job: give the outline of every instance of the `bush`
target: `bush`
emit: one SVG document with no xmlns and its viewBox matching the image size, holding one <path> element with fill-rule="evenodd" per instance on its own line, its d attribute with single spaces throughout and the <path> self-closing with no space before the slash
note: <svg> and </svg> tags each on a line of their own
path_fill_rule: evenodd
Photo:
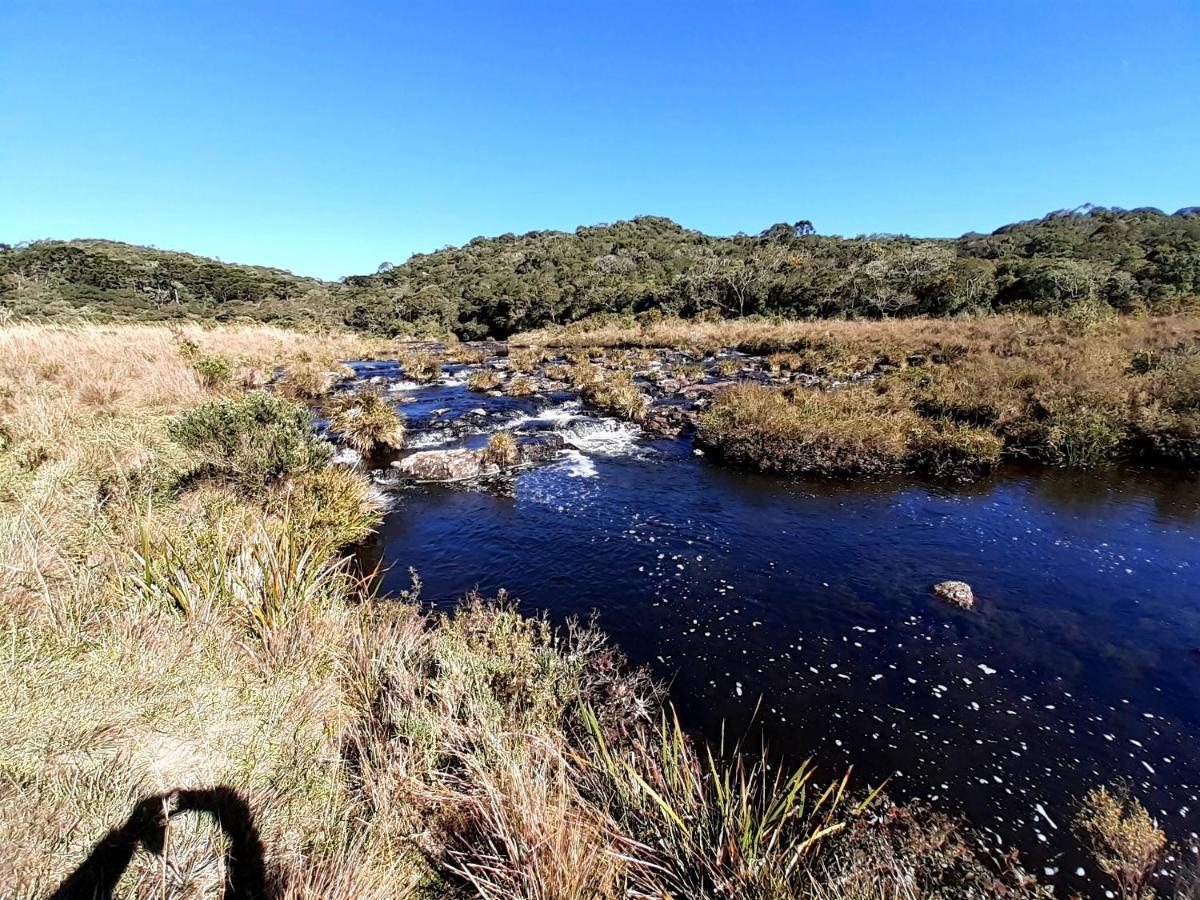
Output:
<svg viewBox="0 0 1200 900">
<path fill-rule="evenodd" d="M 405 441 L 405 418 L 392 407 L 383 396 L 374 391 L 367 391 L 360 394 L 347 394 L 337 399 L 332 408 L 330 419 L 330 428 L 340 435 L 345 443 L 362 453 L 369 454 L 381 448 L 402 449 Z"/>
<path fill-rule="evenodd" d="M 257 490 L 282 478 L 313 470 L 327 462 L 332 452 L 330 444 L 318 438 L 309 410 L 296 402 L 261 391 L 254 391 L 239 398 L 215 400 L 179 415 L 170 424 L 170 435 L 177 443 L 199 455 L 209 473 L 226 477 L 248 490 Z"/>
<path fill-rule="evenodd" d="M 1143 900 L 1156 896 L 1147 886 L 1166 851 L 1167 839 L 1145 808 L 1132 794 L 1127 786 L 1121 785 L 1111 791 L 1104 787 L 1093 788 L 1084 797 L 1074 822 L 1076 829 L 1090 845 L 1099 868 L 1115 881 L 1124 900 Z"/>
<path fill-rule="evenodd" d="M 467 378 L 467 386 L 469 390 L 479 392 L 486 392 L 496 389 L 501 383 L 502 379 L 499 373 L 491 369 L 484 369 L 473 373 Z"/>
<path fill-rule="evenodd" d="M 232 374 L 232 366 L 229 360 L 219 355 L 201 355 L 193 359 L 192 364 L 203 386 L 209 389 L 214 389 L 222 386 L 228 382 Z"/>
</svg>

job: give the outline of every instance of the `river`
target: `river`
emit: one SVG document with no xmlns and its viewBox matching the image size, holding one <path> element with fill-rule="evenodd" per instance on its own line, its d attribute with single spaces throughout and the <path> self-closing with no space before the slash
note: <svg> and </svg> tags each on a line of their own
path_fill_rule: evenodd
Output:
<svg viewBox="0 0 1200 900">
<path fill-rule="evenodd" d="M 571 399 L 519 400 L 468 393 L 456 369 L 433 387 L 405 384 L 387 363 L 357 365 L 361 376 L 391 381 L 418 446 L 479 446 L 494 429 L 558 431 L 577 449 L 517 477 L 510 495 L 428 485 L 399 491 L 370 551 L 385 564 L 384 590 L 408 587 L 410 565 L 420 572 L 425 600 L 445 607 L 473 587 L 490 594 L 505 588 L 528 613 L 544 611 L 555 621 L 592 615 L 628 657 L 665 681 L 684 722 L 709 739 L 745 733 L 793 762 L 812 755 L 830 778 L 853 766 L 853 780 L 863 788 L 889 778 L 888 791 L 899 800 L 918 798 L 967 817 L 999 847 L 1016 847 L 1038 875 L 1063 890 L 1097 891 L 1096 874 L 1069 834 L 1074 801 L 1091 786 L 1125 778 L 1175 841 L 1195 840 L 1200 798 L 1200 481 L 1177 475 L 1127 470 L 1083 473 L 1010 466 L 974 485 L 944 485 L 904 479 L 841 481 L 760 476 L 719 467 L 694 451 L 690 440 L 646 440 L 634 426 L 590 417 Z M 952 609 L 931 595 L 930 586 L 948 578 L 968 581 L 979 599 L 973 611 Z M 465 433 L 422 428 L 471 417 Z"/>
</svg>

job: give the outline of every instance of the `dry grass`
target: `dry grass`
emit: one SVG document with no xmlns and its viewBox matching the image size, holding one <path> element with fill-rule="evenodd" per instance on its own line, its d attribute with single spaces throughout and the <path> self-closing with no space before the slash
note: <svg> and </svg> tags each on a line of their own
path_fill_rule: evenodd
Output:
<svg viewBox="0 0 1200 900">
<path fill-rule="evenodd" d="M 430 352 L 409 352 L 401 355 L 401 361 L 405 376 L 410 379 L 419 383 L 427 383 L 435 381 L 440 377 L 442 370 L 442 357 L 436 353 Z"/>
<path fill-rule="evenodd" d="M 1148 886 L 1167 849 L 1167 838 L 1144 807 L 1131 793 L 1127 786 L 1121 785 L 1111 790 L 1102 786 L 1091 789 L 1082 800 L 1074 823 L 1076 828 L 1090 844 L 1100 869 L 1114 881 L 1122 900 L 1151 900 L 1157 894 Z"/>
<path fill-rule="evenodd" d="M 472 373 L 468 376 L 467 385 L 469 390 L 479 392 L 485 392 L 497 389 L 501 384 L 503 379 L 497 371 L 490 369 L 484 369 Z"/>
<path fill-rule="evenodd" d="M 507 432 L 500 431 L 492 434 L 489 438 L 485 453 L 486 460 L 503 468 L 513 466 L 518 463 L 520 457 L 518 445 L 513 435 Z"/>
<path fill-rule="evenodd" d="M 469 599 L 454 616 L 423 614 L 410 596 L 377 604 L 335 548 L 369 530 L 378 515 L 365 481 L 348 470 L 321 468 L 283 476 L 256 494 L 237 493 L 223 483 L 187 481 L 187 456 L 167 438 L 167 419 L 219 396 L 201 383 L 166 329 L 130 328 L 70 332 L 54 329 L 0 331 L 5 440 L 0 450 L 0 698 L 0 896 L 44 897 L 142 797 L 166 790 L 229 785 L 249 801 L 260 829 L 276 897 L 342 898 L 424 897 L 623 898 L 634 896 L 852 897 L 838 882 L 872 864 L 865 848 L 885 846 L 877 817 L 847 801 L 842 779 L 820 779 L 809 769 L 779 775 L 739 758 L 706 757 L 661 707 L 661 693 L 588 628 L 558 632 L 500 602 Z M 122 881 L 120 896 L 178 900 L 221 896 L 223 844 L 211 823 L 178 821 L 162 858 L 141 851 Z M 895 850 L 896 864 L 872 876 L 883 897 L 926 878 L 914 857 Z M 276 367 L 289 361 L 245 333 L 197 335 L 233 360 L 255 347 Z M 83 400 L 97 376 L 112 384 L 111 396 L 98 405 Z"/>
<path fill-rule="evenodd" d="M 530 377 L 519 375 L 509 379 L 505 386 L 504 390 L 509 396 L 518 397 L 526 397 L 531 396 L 536 393 L 537 387 L 536 382 Z"/>
<path fill-rule="evenodd" d="M 1200 466 L 1200 317 L 1179 315 L 1159 318 L 1004 317 L 868 322 L 686 322 L 666 320 L 637 327 L 563 331 L 536 336 L 542 341 L 606 347 L 670 345 L 698 355 L 729 347 L 768 355 L 764 363 L 779 376 L 804 373 L 839 395 L 803 397 L 792 391 L 790 403 L 773 402 L 750 390 L 733 394 L 708 418 L 707 443 L 730 458 L 768 470 L 881 471 L 909 468 L 956 473 L 955 458 L 968 462 L 968 469 L 986 469 L 995 462 L 998 441 L 1005 455 L 1078 468 L 1128 458 L 1189 467 Z M 790 429 L 801 447 L 824 442 L 813 462 L 787 463 L 780 439 Z M 572 378 L 578 388 L 601 382 L 600 370 L 576 368 Z M 874 379 L 873 388 L 851 383 L 864 378 Z M 741 415 L 731 410 L 735 402 L 746 405 Z"/>
<path fill-rule="evenodd" d="M 406 419 L 386 399 L 379 391 L 365 390 L 357 394 L 348 394 L 338 398 L 331 406 L 330 417 L 330 428 L 339 435 L 345 443 L 362 453 L 369 454 L 383 448 L 400 449 L 405 445 Z"/>
</svg>

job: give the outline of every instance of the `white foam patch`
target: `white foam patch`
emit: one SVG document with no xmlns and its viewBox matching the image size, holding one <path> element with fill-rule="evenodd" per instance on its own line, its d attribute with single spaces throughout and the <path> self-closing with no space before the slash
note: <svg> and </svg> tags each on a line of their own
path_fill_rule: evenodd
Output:
<svg viewBox="0 0 1200 900">
<path fill-rule="evenodd" d="M 598 476 L 597 468 L 591 459 L 578 450 L 566 449 L 561 453 L 561 463 L 557 467 L 569 477 L 574 478 L 594 478 Z"/>
<path fill-rule="evenodd" d="M 451 443 L 459 436 L 448 430 L 433 430 L 422 432 L 410 432 L 406 437 L 405 446 L 410 449 L 426 449 L 440 447 Z"/>
<path fill-rule="evenodd" d="M 390 392 L 396 392 L 414 390 L 423 386 L 417 382 L 410 380 L 400 379 L 390 384 L 387 389 Z"/>
<path fill-rule="evenodd" d="M 517 430 L 532 422 L 550 422 L 557 428 L 566 424 L 579 417 L 581 406 L 577 401 L 570 401 L 562 405 L 544 409 L 535 414 L 523 414 L 503 424 L 505 430 Z"/>
<path fill-rule="evenodd" d="M 558 430 L 565 440 L 571 445 L 585 453 L 609 456 L 625 455 L 634 450 L 642 433 L 640 427 L 635 424 L 612 419 L 595 419 L 593 420 L 581 420 Z"/>
</svg>

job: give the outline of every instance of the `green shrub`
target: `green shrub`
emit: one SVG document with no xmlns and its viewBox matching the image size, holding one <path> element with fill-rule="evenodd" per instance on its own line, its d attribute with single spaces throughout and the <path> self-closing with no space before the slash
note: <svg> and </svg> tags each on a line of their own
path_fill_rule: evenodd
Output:
<svg viewBox="0 0 1200 900">
<path fill-rule="evenodd" d="M 312 470 L 327 462 L 332 452 L 330 444 L 318 438 L 309 410 L 294 401 L 261 391 L 255 391 L 238 398 L 215 400 L 179 415 L 170 424 L 170 436 L 179 444 L 197 454 L 210 473 L 226 477 L 248 490 L 257 490 L 282 478 Z"/>
<path fill-rule="evenodd" d="M 204 387 L 214 389 L 222 386 L 228 382 L 232 373 L 232 366 L 229 360 L 219 355 L 203 355 L 193 358 L 192 365 Z"/>
</svg>

